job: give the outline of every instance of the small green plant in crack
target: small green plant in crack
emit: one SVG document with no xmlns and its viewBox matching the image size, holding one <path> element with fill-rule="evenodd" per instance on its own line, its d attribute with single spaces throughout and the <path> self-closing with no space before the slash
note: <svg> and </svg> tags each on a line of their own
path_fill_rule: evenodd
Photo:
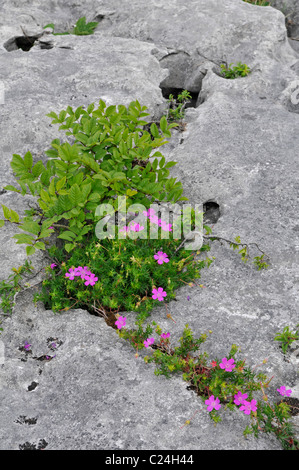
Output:
<svg viewBox="0 0 299 470">
<path fill-rule="evenodd" d="M 229 66 L 226 64 L 221 64 L 220 66 L 221 70 L 221 74 L 224 78 L 229 79 L 234 79 L 240 77 L 244 77 L 248 75 L 251 71 L 249 67 L 245 64 L 243 64 L 239 62 L 235 65 L 237 66 L 232 67 L 233 63 L 232 62 Z"/>
<path fill-rule="evenodd" d="M 282 342 L 281 343 L 281 347 L 284 354 L 286 354 L 289 347 L 294 341 L 299 340 L 299 324 L 295 325 L 298 329 L 295 331 L 291 331 L 289 325 L 284 328 L 282 333 L 277 333 L 274 339 L 274 340 Z"/>
<path fill-rule="evenodd" d="M 242 0 L 246 3 L 248 3 L 259 6 L 271 6 L 271 3 L 269 1 L 261 0 Z"/>
<path fill-rule="evenodd" d="M 98 24 L 98 22 L 92 22 L 86 23 L 86 17 L 81 17 L 77 22 L 74 27 L 71 31 L 70 34 L 79 35 L 88 35 L 93 34 L 94 31 Z"/>
<path fill-rule="evenodd" d="M 170 122 L 179 122 L 183 120 L 185 115 L 184 111 L 186 106 L 190 101 L 192 98 L 191 94 L 186 90 L 184 90 L 179 94 L 175 100 L 173 93 L 169 95 L 168 103 L 167 118 Z"/>
<path fill-rule="evenodd" d="M 212 241 L 217 241 L 223 244 L 223 242 L 227 243 L 234 251 L 239 249 L 238 253 L 241 257 L 241 259 L 245 264 L 250 259 L 249 246 L 252 245 L 256 247 L 262 255 L 254 257 L 253 263 L 257 268 L 259 270 L 263 269 L 267 269 L 270 265 L 264 259 L 270 260 L 269 256 L 261 250 L 256 242 L 250 243 L 245 243 L 241 242 L 240 236 L 235 237 L 234 241 L 231 241 L 222 237 L 215 236 L 211 235 L 211 227 L 205 226 L 206 230 L 206 234 L 204 235 L 204 239 Z"/>
<path fill-rule="evenodd" d="M 53 31 L 53 35 L 66 35 L 70 34 L 75 35 L 90 35 L 94 33 L 94 31 L 98 24 L 98 22 L 92 22 L 86 23 L 86 17 L 81 17 L 76 23 L 73 29 L 69 31 L 61 33 L 54 33 L 55 27 L 54 23 L 47 24 L 43 29 L 47 28 L 51 28 Z"/>
<path fill-rule="evenodd" d="M 31 261 L 25 260 L 25 264 L 17 268 L 12 268 L 13 274 L 9 276 L 7 280 L 0 281 L 0 293 L 1 299 L 0 308 L 6 313 L 12 313 L 12 309 L 14 304 L 13 301 L 15 294 L 25 287 L 22 284 L 22 280 L 24 276 L 25 278 L 25 273 L 31 273 L 34 269 L 32 265 Z"/>
</svg>

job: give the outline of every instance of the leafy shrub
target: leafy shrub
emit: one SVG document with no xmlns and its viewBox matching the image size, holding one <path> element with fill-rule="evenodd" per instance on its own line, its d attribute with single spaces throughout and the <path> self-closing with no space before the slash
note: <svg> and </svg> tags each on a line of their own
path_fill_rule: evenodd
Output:
<svg viewBox="0 0 299 470">
<path fill-rule="evenodd" d="M 106 107 L 105 101 L 100 100 L 98 109 L 91 103 L 85 112 L 80 105 L 75 111 L 69 106 L 57 115 L 54 111 L 48 114 L 54 124 L 60 124 L 59 130 L 65 130 L 68 136 L 72 136 L 74 143 L 61 143 L 59 139 L 52 140 L 52 148 L 45 152 L 49 159 L 45 166 L 41 160 L 34 164 L 32 154 L 28 151 L 23 158 L 14 153 L 11 165 L 21 190 L 9 184 L 5 189 L 14 191 L 22 195 L 29 194 L 39 197 L 37 207 L 25 211 L 26 216 L 21 220 L 18 214 L 2 204 L 4 217 L 7 221 L 17 224 L 21 230 L 30 233 L 14 235 L 18 244 L 27 244 L 26 251 L 28 255 L 34 254 L 36 248 L 44 250 L 49 241 L 43 240 L 56 231 L 59 239 L 65 240 L 65 248 L 68 253 L 75 248 L 94 227 L 95 222 L 101 217 L 94 214 L 97 206 L 105 203 L 110 204 L 116 209 L 118 204 L 117 196 L 126 197 L 126 208 L 134 203 L 139 203 L 148 208 L 152 202 L 159 201 L 177 202 L 187 200 L 182 194 L 183 190 L 180 182 L 176 182 L 176 178 L 168 178 L 170 169 L 176 162 L 165 163 L 165 157 L 158 151 L 152 154 L 153 150 L 166 143 L 165 137 L 171 137 L 170 129 L 174 124 L 168 124 L 165 116 L 160 119 L 160 131 L 155 123 L 151 124 L 150 132 L 143 130 L 147 122 L 141 119 L 148 115 L 138 101 L 133 102 L 127 107 L 122 105 Z M 0 226 L 4 226 L 4 220 L 0 220 Z M 155 158 L 152 163 L 149 158 Z"/>
<path fill-rule="evenodd" d="M 234 79 L 238 77 L 243 77 L 247 76 L 250 72 L 250 68 L 245 64 L 240 63 L 239 61 L 236 66 L 232 67 L 230 66 L 234 65 L 232 63 L 228 66 L 223 64 L 220 65 L 221 70 L 221 74 L 224 78 L 229 79 Z"/>
</svg>

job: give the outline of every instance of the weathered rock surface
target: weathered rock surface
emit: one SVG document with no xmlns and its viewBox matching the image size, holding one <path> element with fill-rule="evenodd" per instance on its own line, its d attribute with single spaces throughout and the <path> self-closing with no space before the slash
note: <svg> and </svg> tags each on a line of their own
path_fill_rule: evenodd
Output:
<svg viewBox="0 0 299 470">
<path fill-rule="evenodd" d="M 211 251 L 217 260 L 201 275 L 204 287 L 183 287 L 169 308 L 176 323 L 167 320 L 164 308 L 156 308 L 151 316 L 177 341 L 187 322 L 196 335 L 213 330 L 203 349 L 214 358 L 226 357 L 233 342 L 239 345 L 247 364 L 252 366 L 268 359 L 262 370 L 273 378 L 269 392 L 270 399 L 280 400 L 276 390 L 282 384 L 293 390 L 292 396 L 299 398 L 298 370 L 299 358 L 294 353 L 284 357 L 273 337 L 287 325 L 294 327 L 298 323 L 299 241 L 298 209 L 299 87 L 299 56 L 289 42 L 283 13 L 270 7 L 257 7 L 238 0 L 198 0 L 187 4 L 182 0 L 161 2 L 133 0 L 124 6 L 119 0 L 96 2 L 91 0 L 77 7 L 68 1 L 33 1 L 21 2 L 3 0 L 0 29 L 0 80 L 5 90 L 3 102 L 0 106 L 1 187 L 15 182 L 9 163 L 13 153 L 23 154 L 30 149 L 36 160 L 43 158 L 53 138 L 64 137 L 45 115 L 49 112 L 96 102 L 101 98 L 112 104 L 127 104 L 136 98 L 157 118 L 166 107 L 161 88 L 184 88 L 199 94 L 197 106 L 186 111 L 186 131 L 176 132 L 164 152 L 168 159 L 179 161 L 171 173 L 182 181 L 186 196 L 194 204 L 212 201 L 219 203 L 220 216 L 213 229 L 214 234 L 231 240 L 239 234 L 243 242 L 256 242 L 271 258 L 270 269 L 258 272 L 252 264 L 243 265 L 237 254 L 215 242 Z M 0 363 L 1 449 L 19 449 L 26 444 L 49 449 L 279 449 L 280 445 L 273 437 L 243 438 L 242 433 L 249 419 L 241 413 L 223 412 L 223 421 L 215 428 L 199 398 L 186 389 L 186 383 L 178 376 L 170 380 L 154 374 L 154 367 L 146 364 L 102 320 L 79 309 L 58 315 L 32 303 L 34 287 L 17 296 L 13 315 L 3 321 L 4 359 Z M 12 270 L 25 261 L 24 247 L 9 239 L 18 229 L 7 225 L 1 231 L 1 279 L 6 279 Z M 55 23 L 57 33 L 64 31 L 83 16 L 101 21 L 93 36 L 54 36 L 41 29 L 48 23 Z M 241 61 L 251 67 L 252 72 L 246 79 L 226 80 L 219 76 L 220 63 Z M 33 199 L 8 192 L 0 195 L 0 202 L 22 214 Z M 53 339 L 59 344 L 55 359 L 41 361 Z M 48 262 L 41 253 L 32 258 L 37 272 Z M 17 47 L 29 37 L 35 43 L 27 52 Z M 32 345 L 32 353 L 21 350 L 26 340 Z M 134 323 L 135 313 L 126 312 L 129 322 Z M 190 426 L 181 426 L 196 413 Z M 260 254 L 252 248 L 252 256 Z"/>
</svg>

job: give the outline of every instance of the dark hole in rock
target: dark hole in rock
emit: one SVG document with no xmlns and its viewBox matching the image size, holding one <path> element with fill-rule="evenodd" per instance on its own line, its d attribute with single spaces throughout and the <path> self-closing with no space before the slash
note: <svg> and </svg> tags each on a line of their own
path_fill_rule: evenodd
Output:
<svg viewBox="0 0 299 470">
<path fill-rule="evenodd" d="M 39 357 L 35 357 L 32 359 L 35 359 L 39 361 L 45 361 L 49 362 L 52 358 L 51 356 L 47 355 L 43 355 Z"/>
<path fill-rule="evenodd" d="M 54 46 L 54 44 L 52 43 L 39 41 L 39 43 L 40 49 L 44 49 L 48 50 L 53 48 Z M 63 47 L 66 48 L 70 49 L 70 47 Z"/>
<path fill-rule="evenodd" d="M 183 89 L 179 88 L 171 88 L 161 87 L 163 97 L 168 100 L 169 99 L 169 95 L 173 95 L 173 96 L 177 101 L 178 95 L 182 93 Z M 185 108 L 196 107 L 197 107 L 197 103 L 199 94 L 199 92 L 189 92 L 191 96 L 191 97 L 190 101 L 186 104 Z"/>
<path fill-rule="evenodd" d="M 53 350 L 54 350 L 59 347 L 63 344 L 63 341 L 62 341 L 57 338 L 56 338 L 51 337 L 47 338 L 47 343 L 48 347 L 52 349 Z M 52 343 L 55 343 L 55 346 L 52 346 Z"/>
<path fill-rule="evenodd" d="M 98 22 L 102 21 L 105 17 L 105 15 L 103 14 L 98 14 L 94 17 L 93 21 L 97 21 Z"/>
<path fill-rule="evenodd" d="M 292 397 L 287 397 L 278 402 L 278 404 L 282 403 L 286 403 L 290 408 L 290 415 L 293 416 L 299 415 L 299 399 Z"/>
<path fill-rule="evenodd" d="M 19 446 L 19 450 L 37 450 L 36 446 L 35 444 L 31 444 L 31 443 L 27 441 L 27 442 L 23 443 L 25 444 L 20 444 Z"/>
<path fill-rule="evenodd" d="M 7 190 L 3 189 L 0 190 L 0 195 L 7 193 Z"/>
<path fill-rule="evenodd" d="M 33 381 L 31 384 L 31 385 L 28 386 L 28 391 L 31 391 L 35 389 L 38 385 L 38 383 Z"/>
<path fill-rule="evenodd" d="M 37 418 L 28 418 L 24 415 L 22 415 L 18 417 L 16 421 L 17 424 L 24 424 L 33 425 L 37 423 Z"/>
<path fill-rule="evenodd" d="M 220 210 L 219 206 L 216 202 L 212 201 L 208 201 L 203 204 L 203 208 L 204 214 L 203 219 L 204 223 L 209 224 L 215 224 L 218 220 L 221 214 L 220 215 Z"/>
<path fill-rule="evenodd" d="M 116 330 L 118 329 L 115 323 L 117 321 L 117 317 L 114 314 L 118 312 L 116 310 L 115 313 L 112 311 L 109 312 L 108 309 L 105 309 L 105 312 L 98 312 L 95 310 L 86 305 L 84 308 L 88 311 L 88 313 L 94 316 L 101 317 L 103 317 L 107 325 L 111 327 Z"/>
<path fill-rule="evenodd" d="M 117 322 L 117 318 L 114 313 L 118 313 L 116 309 L 115 312 L 111 311 L 110 312 L 108 308 L 105 308 L 105 311 L 100 311 L 95 310 L 87 305 L 83 305 L 75 308 L 81 308 L 85 310 L 90 314 L 94 316 L 101 317 L 103 317 L 107 325 L 117 330 L 117 326 L 115 324 L 116 320 Z M 44 305 L 45 310 L 51 310 L 51 306 L 49 302 L 45 302 Z M 45 356 L 41 356 L 38 360 L 45 360 Z"/>
<path fill-rule="evenodd" d="M 33 46 L 35 42 L 40 36 L 21 36 L 10 39 L 5 43 L 4 44 L 4 48 L 9 52 L 11 52 L 15 50 L 21 49 L 24 51 L 29 51 Z"/>
<path fill-rule="evenodd" d="M 298 25 L 296 22 L 297 17 L 293 14 L 286 16 L 285 21 L 285 23 L 287 31 L 287 36 L 291 38 L 297 37 L 298 35 Z"/>
<path fill-rule="evenodd" d="M 29 442 L 28 441 L 23 444 L 20 444 L 19 446 L 19 450 L 41 450 L 45 448 L 48 444 L 44 439 L 40 439 L 39 443 L 37 445 Z"/>
</svg>

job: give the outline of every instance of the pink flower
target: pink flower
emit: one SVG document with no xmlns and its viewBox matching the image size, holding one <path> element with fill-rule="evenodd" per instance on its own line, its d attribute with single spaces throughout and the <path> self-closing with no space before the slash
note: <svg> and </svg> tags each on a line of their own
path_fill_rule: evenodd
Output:
<svg viewBox="0 0 299 470">
<path fill-rule="evenodd" d="M 30 344 L 26 341 L 24 345 L 24 348 L 28 351 L 30 349 L 31 345 L 32 344 Z"/>
<path fill-rule="evenodd" d="M 155 210 L 150 208 L 150 209 L 147 210 L 149 211 L 143 211 L 143 215 L 147 217 L 155 215 Z"/>
<path fill-rule="evenodd" d="M 75 276 L 80 276 L 82 280 L 84 280 L 86 276 L 92 275 L 93 276 L 94 276 L 88 268 L 85 265 L 83 269 L 80 265 L 79 267 L 75 268 Z"/>
<path fill-rule="evenodd" d="M 98 279 L 99 278 L 94 276 L 96 275 L 92 274 L 89 274 L 91 275 L 85 275 L 85 278 L 84 278 L 86 282 L 84 283 L 87 287 L 87 285 L 91 285 L 93 286 Z"/>
<path fill-rule="evenodd" d="M 248 396 L 246 393 L 244 394 L 243 395 L 241 391 L 239 391 L 234 397 L 234 402 L 236 405 L 240 405 L 244 403 L 245 399 L 249 397 Z"/>
<path fill-rule="evenodd" d="M 152 336 L 152 338 L 148 338 L 148 339 L 144 341 L 144 345 L 147 349 L 151 344 L 153 344 L 155 340 Z"/>
<path fill-rule="evenodd" d="M 166 339 L 170 337 L 170 332 L 166 332 L 168 333 L 162 333 L 161 336 L 162 338 Z"/>
<path fill-rule="evenodd" d="M 159 301 L 163 301 L 163 297 L 166 297 L 167 295 L 167 293 L 162 289 L 164 288 L 160 287 L 157 289 L 153 289 L 152 292 L 153 293 L 152 297 L 153 299 L 157 299 Z"/>
<path fill-rule="evenodd" d="M 122 329 L 121 328 L 126 326 L 126 317 L 119 316 L 118 320 L 115 322 L 115 326 L 116 325 L 118 329 Z"/>
<path fill-rule="evenodd" d="M 165 224 L 167 223 L 163 221 L 162 220 L 160 224 L 159 224 L 161 227 L 163 231 L 167 231 L 171 232 L 172 230 L 172 224 Z"/>
<path fill-rule="evenodd" d="M 65 277 L 67 277 L 71 280 L 73 280 L 76 274 L 76 270 L 75 272 L 76 267 L 75 269 L 71 268 L 69 269 L 69 273 L 67 273 L 66 272 Z"/>
<path fill-rule="evenodd" d="M 276 390 L 283 396 L 291 396 L 289 395 L 293 392 L 292 391 L 291 389 L 287 390 L 286 391 L 286 387 L 284 386 L 282 386 L 278 389 Z"/>
<path fill-rule="evenodd" d="M 50 267 L 52 268 L 50 269 L 54 269 L 57 265 L 54 263 L 52 263 Z"/>
<path fill-rule="evenodd" d="M 138 232 L 144 229 L 144 226 L 140 226 L 140 224 L 137 224 L 133 222 L 131 225 L 131 227 L 130 227 L 132 231 Z"/>
<path fill-rule="evenodd" d="M 151 222 L 157 224 L 159 223 L 159 220 L 157 216 L 156 215 L 152 215 L 148 217 Z"/>
<path fill-rule="evenodd" d="M 216 361 L 212 361 L 211 363 L 212 367 L 216 367 L 217 366 L 217 362 Z"/>
<path fill-rule="evenodd" d="M 154 255 L 154 257 L 160 265 L 164 263 L 162 262 L 168 263 L 169 261 L 168 256 L 167 254 L 162 252 L 163 251 L 158 251 L 157 254 Z"/>
<path fill-rule="evenodd" d="M 227 358 L 223 358 L 221 363 L 219 365 L 221 369 L 225 369 L 227 371 L 231 372 L 234 367 L 235 367 L 234 360 L 233 358 L 227 360 Z"/>
<path fill-rule="evenodd" d="M 240 408 L 241 411 L 245 411 L 243 412 L 248 415 L 252 412 L 250 411 L 256 411 L 257 409 L 256 403 L 257 404 L 256 400 L 252 399 L 251 402 L 245 400 L 242 402 L 242 406 Z"/>
<path fill-rule="evenodd" d="M 215 400 L 214 395 L 212 395 L 209 399 L 205 401 L 205 404 L 209 406 L 207 406 L 207 411 L 212 411 L 213 409 L 218 410 L 221 408 L 220 401 L 218 397 Z"/>
</svg>

